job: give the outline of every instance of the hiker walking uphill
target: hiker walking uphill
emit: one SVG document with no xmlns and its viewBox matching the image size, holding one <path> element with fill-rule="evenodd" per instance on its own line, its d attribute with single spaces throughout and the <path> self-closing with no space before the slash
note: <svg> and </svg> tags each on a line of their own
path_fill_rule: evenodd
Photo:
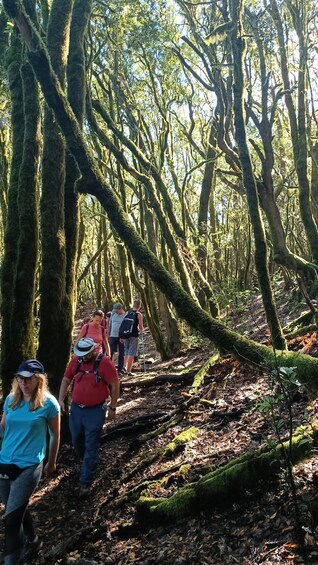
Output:
<svg viewBox="0 0 318 565">
<path fill-rule="evenodd" d="M 73 383 L 69 423 L 73 446 L 78 456 L 81 460 L 80 481 L 80 498 L 87 498 L 90 493 L 90 489 L 95 478 L 98 461 L 101 434 L 106 414 L 108 420 L 114 420 L 116 416 L 116 407 L 119 394 L 119 383 L 116 369 L 110 358 L 102 353 L 98 352 L 99 346 L 90 338 L 82 338 L 74 347 L 74 356 L 68 365 L 61 383 L 59 395 L 59 401 L 62 411 L 65 411 L 64 398 L 71 383 Z M 107 406 L 106 399 L 110 398 L 110 402 Z"/>
<path fill-rule="evenodd" d="M 125 370 L 128 376 L 135 376 L 131 371 L 134 362 L 134 358 L 138 355 L 138 339 L 139 333 L 144 333 L 142 313 L 140 313 L 141 303 L 140 299 L 135 299 L 133 303 L 133 309 L 127 312 L 119 330 L 119 337 L 124 339 L 125 347 Z"/>
<path fill-rule="evenodd" d="M 3 564 L 8 565 L 17 565 L 23 559 L 28 559 L 41 548 L 42 543 L 35 531 L 31 514 L 27 507 L 31 496 L 38 485 L 42 474 L 42 469 L 47 476 L 55 471 L 60 438 L 60 410 L 57 400 L 48 392 L 47 381 L 43 365 L 34 358 L 21 363 L 14 379 L 11 392 L 5 401 L 0 427 L 0 434 L 3 438 L 0 454 L 0 497 L 5 506 L 4 526 L 5 536 Z M 50 436 L 47 462 L 43 469 L 43 462 L 46 452 L 48 431 Z"/>
<path fill-rule="evenodd" d="M 77 343 L 81 339 L 86 337 L 93 339 L 98 346 L 98 352 L 104 351 L 108 355 L 110 355 L 110 351 L 105 328 L 103 325 L 104 317 L 104 312 L 100 309 L 96 309 L 93 313 L 92 317 L 92 321 L 87 323 L 82 326 L 80 333 L 77 339 Z"/>
<path fill-rule="evenodd" d="M 110 354 L 113 361 L 115 354 L 118 348 L 118 375 L 124 374 L 124 340 L 119 337 L 119 330 L 125 315 L 122 304 L 120 303 L 115 303 L 109 321 L 109 338 Z"/>
</svg>

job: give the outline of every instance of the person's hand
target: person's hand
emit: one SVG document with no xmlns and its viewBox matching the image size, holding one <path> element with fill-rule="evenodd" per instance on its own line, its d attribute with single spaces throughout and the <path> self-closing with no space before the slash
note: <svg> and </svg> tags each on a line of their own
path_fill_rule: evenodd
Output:
<svg viewBox="0 0 318 565">
<path fill-rule="evenodd" d="M 115 420 L 116 416 L 116 410 L 111 410 L 109 406 L 107 413 L 106 421 L 111 421 Z"/>
<path fill-rule="evenodd" d="M 61 410 L 62 413 L 65 413 L 65 405 L 64 400 L 60 399 L 58 399 L 58 400 Z"/>
<path fill-rule="evenodd" d="M 56 463 L 50 463 L 48 462 L 45 466 L 43 471 L 46 476 L 48 476 L 52 474 L 56 469 Z"/>
</svg>

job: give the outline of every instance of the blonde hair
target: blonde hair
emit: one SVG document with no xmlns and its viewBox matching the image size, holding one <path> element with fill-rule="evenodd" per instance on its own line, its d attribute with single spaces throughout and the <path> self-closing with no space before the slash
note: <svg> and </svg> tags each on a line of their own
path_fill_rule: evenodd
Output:
<svg viewBox="0 0 318 565">
<path fill-rule="evenodd" d="M 47 375 L 40 373 L 36 373 L 33 378 L 37 378 L 38 385 L 35 389 L 32 395 L 30 402 L 30 411 L 34 411 L 44 405 L 46 393 L 48 392 L 48 386 Z M 12 396 L 12 400 L 9 406 L 11 409 L 15 409 L 19 407 L 23 400 L 23 393 L 16 378 L 13 380 L 11 392 Z"/>
</svg>

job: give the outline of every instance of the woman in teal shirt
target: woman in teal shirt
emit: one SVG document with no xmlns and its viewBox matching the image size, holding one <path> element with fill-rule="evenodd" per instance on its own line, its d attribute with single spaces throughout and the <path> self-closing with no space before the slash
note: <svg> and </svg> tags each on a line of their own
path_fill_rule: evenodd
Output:
<svg viewBox="0 0 318 565">
<path fill-rule="evenodd" d="M 39 361 L 31 359 L 23 362 L 19 367 L 10 394 L 5 400 L 4 409 L 0 425 L 0 431 L 3 437 L 0 455 L 0 497 L 5 506 L 5 534 L 4 565 L 17 565 L 24 554 L 26 558 L 41 547 L 41 543 L 34 530 L 32 517 L 27 507 L 30 498 L 40 481 L 46 449 L 47 430 L 50 432 L 50 438 L 47 463 L 44 468 L 44 473 L 49 476 L 55 469 L 60 437 L 60 414 L 58 402 L 48 391 L 47 382 L 43 366 Z"/>
</svg>

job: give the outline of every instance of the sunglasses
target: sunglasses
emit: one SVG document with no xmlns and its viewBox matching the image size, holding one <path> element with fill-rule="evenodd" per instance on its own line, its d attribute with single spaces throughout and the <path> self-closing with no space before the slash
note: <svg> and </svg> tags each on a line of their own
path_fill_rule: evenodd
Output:
<svg viewBox="0 0 318 565">
<path fill-rule="evenodd" d="M 18 375 L 16 378 L 19 383 L 24 383 L 32 381 L 34 379 L 35 375 L 34 375 L 30 377 L 25 377 Z"/>
</svg>

